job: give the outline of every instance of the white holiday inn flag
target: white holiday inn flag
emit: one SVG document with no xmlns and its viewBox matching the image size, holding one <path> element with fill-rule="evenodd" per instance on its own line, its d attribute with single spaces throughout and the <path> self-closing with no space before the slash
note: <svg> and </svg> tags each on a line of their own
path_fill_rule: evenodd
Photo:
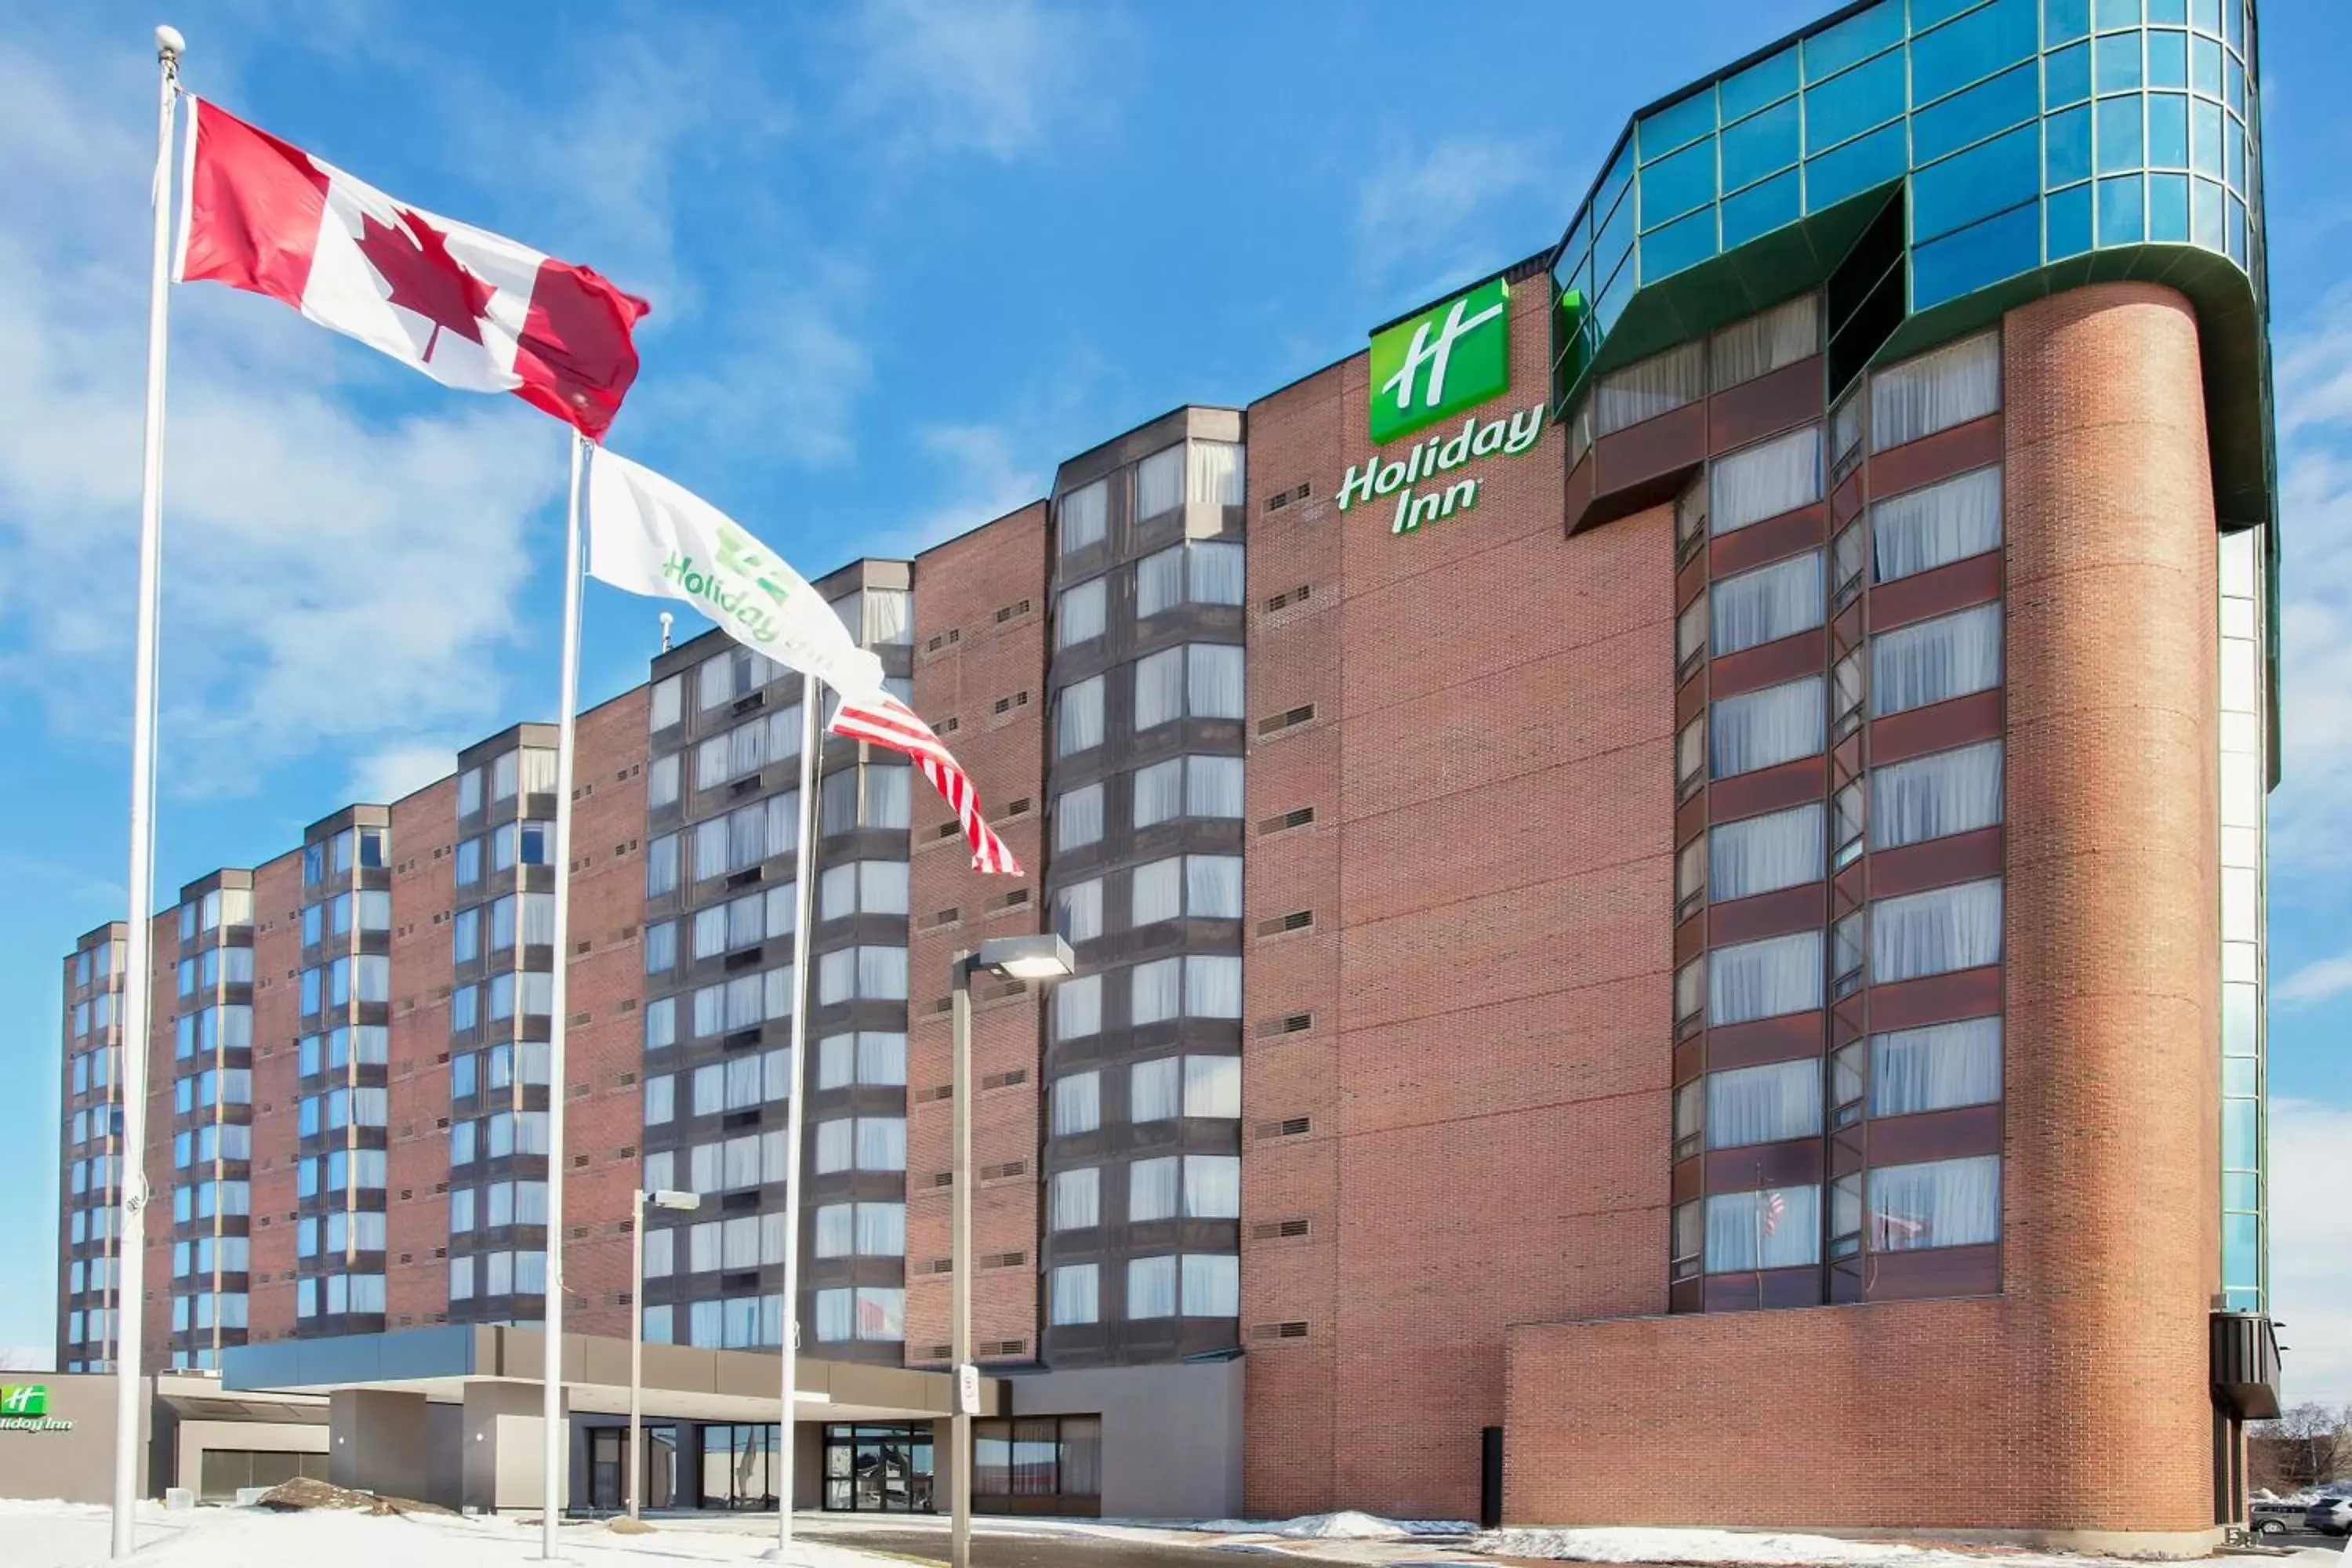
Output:
<svg viewBox="0 0 2352 1568">
<path fill-rule="evenodd" d="M 841 696 L 830 730 L 908 754 L 956 813 L 981 872 L 1021 875 L 1017 859 L 983 818 L 970 777 L 915 711 L 886 690 L 880 659 L 862 647 L 814 589 L 755 537 L 702 499 L 636 463 L 600 448 L 590 462 L 588 493 L 589 574 L 626 591 L 685 600 L 702 611 L 737 641 L 817 680 Z"/>
</svg>

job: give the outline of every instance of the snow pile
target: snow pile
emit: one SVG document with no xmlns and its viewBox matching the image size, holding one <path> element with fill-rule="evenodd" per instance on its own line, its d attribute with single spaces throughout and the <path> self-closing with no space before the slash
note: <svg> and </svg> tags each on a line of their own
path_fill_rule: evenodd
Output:
<svg viewBox="0 0 2352 1568">
<path fill-rule="evenodd" d="M 1367 1541 L 1391 1541 L 1430 1536 L 1465 1536 L 1474 1532 L 1476 1527 L 1466 1521 L 1397 1521 L 1356 1510 L 1342 1510 L 1338 1512 L 1303 1516 L 1285 1521 L 1160 1521 L 1162 1528 L 1233 1535 L 1263 1535 L 1291 1539 Z"/>
<path fill-rule="evenodd" d="M 1553 1559 L 1607 1563 L 1787 1565 L 1809 1568 L 2096 1568 L 2111 1560 L 2075 1555 L 2059 1556 L 2011 1551 L 1975 1552 L 1888 1542 L 1858 1541 L 1804 1534 L 1750 1533 L 1700 1528 L 1591 1527 L 1568 1529 L 1515 1529 L 1480 1534 L 1470 1544 L 1471 1550 L 1498 1557 Z"/>
</svg>

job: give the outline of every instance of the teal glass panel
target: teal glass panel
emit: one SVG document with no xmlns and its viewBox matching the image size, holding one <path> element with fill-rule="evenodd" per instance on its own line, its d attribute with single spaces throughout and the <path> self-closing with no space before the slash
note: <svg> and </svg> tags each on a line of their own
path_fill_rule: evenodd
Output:
<svg viewBox="0 0 2352 1568">
<path fill-rule="evenodd" d="M 1962 227 L 2039 195 L 2041 164 L 2040 125 L 2030 123 L 1935 164 L 1916 170 L 1912 176 L 1912 232 L 1915 245 Z"/>
<path fill-rule="evenodd" d="M 2262 1308 L 2260 1292 L 2256 1287 L 2227 1288 L 2224 1294 L 2224 1310 L 2245 1312 L 2259 1312 Z"/>
<path fill-rule="evenodd" d="M 2142 119 L 2142 100 L 2137 94 L 2101 100 L 2096 106 L 2096 167 L 2102 174 L 2143 167 Z"/>
<path fill-rule="evenodd" d="M 2046 107 L 2054 108 L 2085 100 L 2090 96 L 2090 52 L 2088 44 L 2078 44 L 2047 56 L 2044 62 L 2044 102 Z"/>
<path fill-rule="evenodd" d="M 2221 31 L 2222 0 L 2193 0 L 2192 17 L 2195 26 L 2203 32 L 2218 37 Z"/>
<path fill-rule="evenodd" d="M 2152 174 L 2148 187 L 2148 237 L 2153 241 L 2186 243 L 2190 236 L 2189 176 L 2182 174 Z"/>
<path fill-rule="evenodd" d="M 1882 0 L 1881 4 L 1803 41 L 1804 71 L 1807 81 L 1817 82 L 1900 41 L 1905 32 L 1904 0 Z"/>
<path fill-rule="evenodd" d="M 2136 26 L 2142 21 L 2140 0 L 2095 0 L 2095 24 L 2100 28 Z"/>
<path fill-rule="evenodd" d="M 2225 58 L 2225 83 L 2224 100 L 2232 110 L 2243 113 L 2245 68 L 2234 56 Z"/>
<path fill-rule="evenodd" d="M 1769 174 L 1793 165 L 1801 156 L 1802 121 L 1799 101 L 1794 97 L 1725 130 L 1720 135 L 1722 185 L 1727 191 L 1736 191 Z"/>
<path fill-rule="evenodd" d="M 2097 185 L 2097 241 L 2102 247 L 2141 242 L 2145 237 L 2143 202 L 2143 177 L 2137 174 L 2127 176 L 2100 180 Z"/>
<path fill-rule="evenodd" d="M 1911 0 L 1910 26 L 1914 37 L 1979 4 L 1983 0 Z"/>
<path fill-rule="evenodd" d="M 2087 251 L 2093 247 L 2092 187 L 2085 183 L 2053 194 L 2044 200 L 2045 213 L 2047 259 L 2055 261 Z"/>
<path fill-rule="evenodd" d="M 2196 245 L 2217 253 L 2225 248 L 2224 205 L 2226 194 L 2221 184 L 2200 178 L 2194 182 L 2192 205 L 2192 238 Z"/>
<path fill-rule="evenodd" d="M 2223 1058 L 2222 1094 L 2228 1098 L 2252 1099 L 2259 1095 L 2260 1089 L 2260 1063 L 2252 1058 Z M 2252 1203 L 2229 1203 L 2225 1194 L 2225 1206 L 2252 1208 Z"/>
<path fill-rule="evenodd" d="M 1901 176 L 1908 164 L 1904 125 L 1897 123 L 1809 161 L 1806 166 L 1806 197 L 1808 211 L 1818 212 L 1847 197 Z"/>
<path fill-rule="evenodd" d="M 2158 93 L 2148 96 L 2147 164 L 2153 168 L 2185 168 L 2189 166 L 2189 100 L 2183 94 Z"/>
<path fill-rule="evenodd" d="M 2229 196 L 2227 222 L 2227 255 L 2242 268 L 2246 264 L 2247 215 L 2245 205 L 2236 195 Z"/>
<path fill-rule="evenodd" d="M 2194 166 L 2199 173 L 2219 177 L 2222 173 L 2222 152 L 2221 145 L 2223 113 L 2221 105 L 2200 99 L 2193 103 L 2191 117 L 2191 150 Z"/>
<path fill-rule="evenodd" d="M 2231 1100 L 2224 1102 L 2222 1109 L 2222 1164 L 2225 1169 L 2252 1170 L 2259 1168 L 2259 1102 L 2252 1100 Z"/>
<path fill-rule="evenodd" d="M 2240 0 L 2225 0 L 2223 14 L 2224 35 L 2230 48 L 2242 55 L 2244 48 L 2243 28 L 2244 21 L 2244 11 Z"/>
<path fill-rule="evenodd" d="M 2260 992 L 2258 987 L 2250 984 L 2231 983 L 2222 987 L 2222 1047 L 2224 1056 L 2254 1056 L 2259 1052 Z"/>
<path fill-rule="evenodd" d="M 1641 273 L 1643 285 L 1654 283 L 1707 258 L 1717 254 L 1717 214 L 1711 205 L 1685 218 L 1644 236 L 1641 242 Z"/>
<path fill-rule="evenodd" d="M 1617 323 L 1636 288 L 1638 268 L 1629 258 L 1598 297 L 1594 316 L 1599 333 L 1604 337 Z"/>
<path fill-rule="evenodd" d="M 1617 210 L 1607 221 L 1596 244 L 1594 258 L 1594 276 L 1603 279 L 1612 278 L 1633 245 L 1636 202 L 1629 197 L 1618 204 Z"/>
<path fill-rule="evenodd" d="M 2188 10 L 2187 0 L 2148 0 L 2148 21 L 2157 24 L 2186 25 Z"/>
<path fill-rule="evenodd" d="M 1798 47 L 1793 46 L 1723 80 L 1717 89 L 1723 123 L 1730 124 L 1768 105 L 1794 94 L 1801 85 Z"/>
<path fill-rule="evenodd" d="M 2251 1212 L 2261 1208 L 2259 1174 L 2250 1171 L 2225 1173 L 2222 1181 L 2223 1201 L 2222 1205 L 2225 1209 Z"/>
<path fill-rule="evenodd" d="M 1912 157 L 1915 163 L 1926 163 L 2035 116 L 2040 101 L 2037 66 L 2031 61 L 1912 115 Z"/>
<path fill-rule="evenodd" d="M 2225 1214 L 2222 1219 L 2223 1272 L 2225 1279 L 2232 1284 L 2251 1284 L 2260 1278 L 2260 1219 L 2255 1214 Z"/>
<path fill-rule="evenodd" d="M 1640 223 L 1644 231 L 1656 228 L 1713 200 L 1716 194 L 1716 146 L 1711 137 L 1643 169 L 1640 175 Z"/>
<path fill-rule="evenodd" d="M 1722 246 L 1726 252 L 1763 233 L 1794 221 L 1802 216 L 1801 179 L 1798 170 L 1792 169 L 1725 199 L 1721 204 Z"/>
<path fill-rule="evenodd" d="M 2188 35 L 2181 32 L 2158 30 L 2148 33 L 2147 39 L 2148 86 L 2161 88 L 2185 88 L 2188 84 Z"/>
<path fill-rule="evenodd" d="M 2044 0 L 2043 23 L 2045 46 L 2053 46 L 2087 36 L 2090 30 L 2090 0 Z"/>
<path fill-rule="evenodd" d="M 2087 104 L 2049 115 L 2045 120 L 2045 187 L 2054 189 L 2089 177 L 2092 172 L 2091 110 Z"/>
<path fill-rule="evenodd" d="M 2032 56 L 2037 49 L 2039 30 L 2033 0 L 1995 0 L 1994 4 L 1948 25 L 1915 37 L 1911 46 L 1912 96 L 1914 103 L 1928 103 Z"/>
<path fill-rule="evenodd" d="M 2225 175 L 2228 183 L 2233 189 L 2243 191 L 2246 184 L 2245 168 L 2245 138 L 2242 128 L 2235 119 L 2225 121 L 2224 133 L 2224 153 Z"/>
<path fill-rule="evenodd" d="M 1711 88 L 1698 91 L 1639 121 L 1637 128 L 1640 158 L 1645 163 L 1675 151 L 1716 128 L 1714 94 Z"/>
<path fill-rule="evenodd" d="M 1808 149 L 1813 152 L 1832 147 L 1902 114 L 1906 107 L 1906 77 L 1903 55 L 1894 52 L 1808 90 L 1804 96 Z"/>
<path fill-rule="evenodd" d="M 2217 99 L 2221 93 L 2221 47 L 2212 39 L 2200 37 L 2191 39 L 2191 85 L 2200 92 Z"/>
<path fill-rule="evenodd" d="M 2100 37 L 2095 44 L 2095 85 L 2100 92 L 2134 89 L 2141 86 L 2142 75 L 2141 65 L 2142 45 L 2141 34 L 2135 32 Z"/>
<path fill-rule="evenodd" d="M 2041 258 L 2040 203 L 2037 199 L 1929 244 L 1914 247 L 1910 260 L 1913 310 L 1922 310 L 2036 268 Z"/>
<path fill-rule="evenodd" d="M 1594 198 L 1592 210 L 1602 215 L 1609 215 L 1633 179 L 1634 165 L 1634 148 L 1631 137 L 1619 152 L 1603 178 Z M 1600 221 L 1605 226 L 1609 219 L 1604 216 Z"/>
</svg>

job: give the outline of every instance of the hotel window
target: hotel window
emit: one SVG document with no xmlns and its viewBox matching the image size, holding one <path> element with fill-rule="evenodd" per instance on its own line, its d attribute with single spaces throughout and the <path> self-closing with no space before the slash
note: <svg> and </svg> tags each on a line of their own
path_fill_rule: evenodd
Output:
<svg viewBox="0 0 2352 1568">
<path fill-rule="evenodd" d="M 1055 1232 L 1093 1227 L 1099 1224 L 1099 1170 L 1094 1166 L 1058 1172 L 1052 1180 L 1049 1211 L 1051 1229 Z"/>
<path fill-rule="evenodd" d="M 1874 374 L 1870 381 L 1872 451 L 1883 451 L 1996 412 L 2000 405 L 2000 336 L 1992 331 Z"/>
<path fill-rule="evenodd" d="M 1185 1116 L 1197 1118 L 1238 1119 L 1241 1113 L 1242 1064 L 1238 1056 L 1187 1056 L 1182 1058 L 1183 1110 Z"/>
<path fill-rule="evenodd" d="M 1059 595 L 1056 615 L 1056 647 L 1063 650 L 1102 637 L 1107 627 L 1107 578 L 1099 577 L 1065 591 Z"/>
<path fill-rule="evenodd" d="M 1881 1117 L 1917 1113 L 1999 1101 L 2002 1088 L 2001 1026 L 1998 1017 L 1986 1017 L 1873 1036 L 1869 1040 L 1869 1114 Z"/>
<path fill-rule="evenodd" d="M 1817 551 L 1717 582 L 1708 592 L 1712 609 L 1712 652 L 1717 658 L 1821 626 L 1824 610 L 1821 552 Z"/>
<path fill-rule="evenodd" d="M 1832 544 L 1830 568 L 1832 607 L 1842 609 L 1859 591 L 1863 563 L 1864 521 L 1856 520 L 1839 531 Z"/>
<path fill-rule="evenodd" d="M 1056 984 L 1053 991 L 1054 1039 L 1057 1044 L 1100 1034 L 1102 976 L 1096 974 L 1070 978 Z"/>
<path fill-rule="evenodd" d="M 1822 430 L 1816 425 L 1785 435 L 1716 461 L 1709 472 L 1708 525 L 1711 532 L 1719 536 L 1819 501 L 1822 494 Z"/>
<path fill-rule="evenodd" d="M 1871 694 L 1873 717 L 1885 717 L 1999 686 L 2001 675 L 2001 606 L 1989 604 L 1878 635 L 1871 643 Z"/>
<path fill-rule="evenodd" d="M 861 1287 L 819 1290 L 814 1295 L 816 1337 L 820 1342 L 839 1342 L 853 1341 L 901 1341 L 904 1336 L 904 1289 L 893 1288 Z"/>
<path fill-rule="evenodd" d="M 1708 1074 L 1706 1079 L 1706 1136 L 1708 1149 L 1726 1149 L 1817 1135 L 1822 1130 L 1821 1062 L 1816 1057 Z"/>
<path fill-rule="evenodd" d="M 1998 963 L 2001 950 L 2002 888 L 1998 878 L 1875 901 L 1870 907 L 1870 968 L 1873 984 L 1884 984 Z"/>
<path fill-rule="evenodd" d="M 1718 392 L 1796 363 L 1820 352 L 1819 295 L 1809 293 L 1716 332 L 1709 352 L 1713 389 Z"/>
<path fill-rule="evenodd" d="M 1056 1079 L 1053 1087 L 1052 1130 L 1053 1136 L 1067 1136 L 1094 1131 L 1100 1126 L 1100 1072 L 1091 1070 L 1066 1075 Z"/>
<path fill-rule="evenodd" d="M 1704 840 L 1707 868 L 1706 893 L 1713 901 L 1723 902 L 1819 880 L 1823 877 L 1823 806 L 1813 804 L 1760 816 L 1716 825 Z"/>
<path fill-rule="evenodd" d="M 1676 650 L 1677 670 L 1683 669 L 1707 651 L 1710 611 L 1706 594 L 1703 589 L 1699 595 L 1680 612 L 1676 625 Z"/>
<path fill-rule="evenodd" d="M 1244 649 L 1236 645 L 1193 644 L 1162 650 L 1138 661 L 1134 668 L 1134 728 L 1139 731 L 1183 717 L 1239 719 L 1244 711 Z"/>
<path fill-rule="evenodd" d="M 649 731 L 659 731 L 679 722 L 683 716 L 683 675 L 673 675 L 653 683 L 649 702 Z M 460 815 L 467 814 L 461 789 Z"/>
<path fill-rule="evenodd" d="M 2000 1236 L 2000 1161 L 1997 1155 L 1979 1156 L 1874 1168 L 1867 1173 L 1868 1226 L 1872 1248 L 1881 1252 L 1990 1243 Z"/>
<path fill-rule="evenodd" d="M 1183 1215 L 1188 1218 L 1238 1218 L 1240 1214 L 1240 1161 L 1237 1155 L 1190 1154 L 1183 1156 Z"/>
<path fill-rule="evenodd" d="M 677 928 L 674 921 L 663 921 L 648 925 L 645 928 L 644 947 L 644 970 L 648 974 L 660 973 L 675 968 L 677 962 Z"/>
<path fill-rule="evenodd" d="M 1707 1086 L 1705 1079 L 1695 1079 L 1675 1087 L 1672 1105 L 1672 1126 L 1674 1140 L 1674 1158 L 1680 1160 L 1698 1152 L 1705 1122 L 1704 1113 Z"/>
<path fill-rule="evenodd" d="M 863 861 L 829 867 L 819 877 L 819 919 L 829 921 L 861 913 L 904 915 L 908 910 L 908 866 L 903 861 Z"/>
<path fill-rule="evenodd" d="M 1982 828 L 2002 821 L 2002 746 L 2000 741 L 1990 741 L 1874 769 L 1870 773 L 1872 847 L 1884 849 Z"/>
<path fill-rule="evenodd" d="M 1705 1269 L 1712 1275 L 1814 1265 L 1819 1260 L 1819 1186 L 1808 1184 L 1711 1195 L 1706 1200 Z"/>
<path fill-rule="evenodd" d="M 1108 480 L 1098 480 L 1065 494 L 1059 505 L 1059 534 L 1061 553 L 1067 555 L 1102 541 L 1106 537 L 1108 508 Z"/>
<path fill-rule="evenodd" d="M 1181 1070 L 1180 1058 L 1172 1057 L 1132 1065 L 1129 1069 L 1129 1121 L 1138 1124 L 1177 1118 L 1181 1111 Z"/>
<path fill-rule="evenodd" d="M 1677 736 L 1675 755 L 1678 793 L 1685 795 L 1705 778 L 1706 772 L 1706 740 L 1708 725 L 1707 715 L 1702 714 L 1686 724 Z"/>
<path fill-rule="evenodd" d="M 1055 1326 L 1091 1324 L 1099 1321 L 1099 1276 L 1097 1263 L 1056 1266 L 1052 1271 L 1050 1291 L 1050 1322 Z"/>
<path fill-rule="evenodd" d="M 1099 782 L 1057 795 L 1053 805 L 1055 844 L 1056 852 L 1071 850 L 1097 843 L 1101 839 L 1104 825 L 1104 787 Z"/>
<path fill-rule="evenodd" d="M 674 1046 L 676 1038 L 676 998 L 665 997 L 646 1002 L 645 1009 L 645 1048 L 651 1051 Z"/>
<path fill-rule="evenodd" d="M 1128 1260 L 1126 1315 L 1129 1321 L 1175 1317 L 1178 1310 L 1178 1258 L 1172 1255 Z"/>
<path fill-rule="evenodd" d="M 482 838 L 478 837 L 462 841 L 457 847 L 454 879 L 458 887 L 470 887 L 480 882 Z M 306 945 L 316 940 L 317 934 L 310 927 L 309 919 L 313 910 L 305 910 L 306 924 L 305 938 Z"/>
<path fill-rule="evenodd" d="M 1244 547 L 1236 542 L 1192 542 L 1151 553 L 1136 563 L 1136 615 L 1145 618 L 1186 603 L 1238 605 L 1245 601 L 1245 559 Z"/>
<path fill-rule="evenodd" d="M 1135 468 L 1135 518 L 1140 521 L 1181 507 L 1184 500 L 1185 450 L 1181 444 L 1158 451 L 1139 462 Z"/>
<path fill-rule="evenodd" d="M 1693 403 L 1706 395 L 1706 344 L 1703 340 L 1658 354 L 1604 375 L 1596 383 L 1592 404 L 1595 436 L 1603 437 Z"/>
<path fill-rule="evenodd" d="M 1875 503 L 1870 510 L 1874 580 L 1883 584 L 1996 550 L 2001 542 L 2003 514 L 2002 472 L 1999 468 L 1988 468 Z"/>
<path fill-rule="evenodd" d="M 911 608 L 912 592 L 902 589 L 866 587 L 863 592 L 864 606 L 862 640 L 868 647 L 911 644 L 913 637 Z"/>
<path fill-rule="evenodd" d="M 1721 780 L 1821 752 L 1823 743 L 1823 679 L 1818 675 L 1792 682 L 1721 700 L 1709 705 L 1706 752 L 1714 777 Z"/>
<path fill-rule="evenodd" d="M 1716 949 L 1706 955 L 1707 1019 L 1711 1026 L 1723 1026 L 1815 1009 L 1822 1005 L 1822 932 L 1807 931 Z"/>
<path fill-rule="evenodd" d="M 1675 1014 L 1677 1024 L 1697 1017 L 1704 1010 L 1707 997 L 1706 971 L 1706 955 L 1702 953 L 1681 967 L 1676 973 L 1675 983 Z"/>
<path fill-rule="evenodd" d="M 855 1233 L 854 1204 L 843 1203 L 817 1206 L 814 1213 L 813 1257 L 829 1258 L 855 1256 Z"/>
<path fill-rule="evenodd" d="M 1127 1220 L 1135 1223 L 1175 1218 L 1180 1206 L 1181 1177 L 1180 1158 L 1172 1155 L 1135 1161 L 1128 1168 L 1129 1182 Z"/>
<path fill-rule="evenodd" d="M 1228 1254 L 1185 1254 L 1181 1259 L 1181 1311 L 1186 1317 L 1229 1318 L 1239 1316 L 1238 1257 Z"/>
<path fill-rule="evenodd" d="M 1670 1249 L 1671 1278 L 1677 1280 L 1696 1276 L 1701 1272 L 1706 1230 L 1704 1205 L 1699 1202 L 1689 1202 L 1675 1206 L 1672 1212 Z"/>
<path fill-rule="evenodd" d="M 1197 919 L 1238 919 L 1242 911 L 1242 857 L 1196 855 L 1170 858 L 1139 867 L 1133 871 L 1130 893 L 1130 925 L 1139 927 L 1187 916 Z"/>
<path fill-rule="evenodd" d="M 1064 688 L 1059 694 L 1055 726 L 1057 757 L 1067 757 L 1103 744 L 1105 734 L 1104 700 L 1105 677 L 1098 675 Z"/>
<path fill-rule="evenodd" d="M 1239 757 L 1193 756 L 1171 759 L 1138 771 L 1133 776 L 1133 820 L 1139 829 L 1180 816 L 1237 819 L 1244 815 L 1244 761 Z"/>
<path fill-rule="evenodd" d="M 1103 932 L 1103 881 L 1098 878 L 1064 888 L 1055 895 L 1055 928 L 1065 940 L 1074 944 L 1095 939 Z"/>
<path fill-rule="evenodd" d="M 681 753 L 669 753 L 656 758 L 649 763 L 647 771 L 647 802 L 649 808 L 659 809 L 675 804 L 680 796 L 681 776 Z"/>
<path fill-rule="evenodd" d="M 1244 449 L 1242 444 L 1196 439 L 1188 445 L 1188 496 L 1192 502 L 1234 507 L 1244 505 Z M 1241 603 L 1239 598 L 1219 602 Z"/>
<path fill-rule="evenodd" d="M 678 873 L 677 834 L 668 834 L 650 840 L 646 846 L 646 893 L 648 898 L 667 896 L 677 890 Z"/>
</svg>

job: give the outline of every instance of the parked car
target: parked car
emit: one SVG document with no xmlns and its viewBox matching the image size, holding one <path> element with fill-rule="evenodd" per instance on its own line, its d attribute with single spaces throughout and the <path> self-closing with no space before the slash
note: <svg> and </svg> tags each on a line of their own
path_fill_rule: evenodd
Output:
<svg viewBox="0 0 2352 1568">
<path fill-rule="evenodd" d="M 2308 1508 L 2304 1503 L 2270 1498 L 2255 1499 L 2250 1505 L 2250 1528 L 2260 1535 L 2278 1535 L 2301 1526 Z"/>
<path fill-rule="evenodd" d="M 2321 1498 L 2310 1504 L 2304 1517 L 2305 1528 L 2325 1534 L 2337 1536 L 2352 1535 L 2352 1497 L 2335 1496 Z"/>
</svg>

